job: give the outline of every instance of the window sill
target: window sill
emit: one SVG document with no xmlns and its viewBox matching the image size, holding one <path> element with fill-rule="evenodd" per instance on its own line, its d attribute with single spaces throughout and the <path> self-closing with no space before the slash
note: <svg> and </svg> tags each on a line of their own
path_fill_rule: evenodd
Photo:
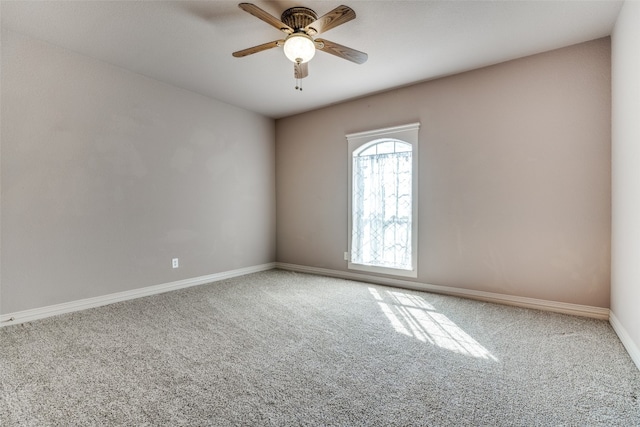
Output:
<svg viewBox="0 0 640 427">
<path fill-rule="evenodd" d="M 417 269 L 408 270 L 385 267 L 373 266 L 354 263 L 348 261 L 347 268 L 351 270 L 363 271 L 373 273 L 389 275 L 393 276 L 406 277 L 417 278 Z"/>
</svg>

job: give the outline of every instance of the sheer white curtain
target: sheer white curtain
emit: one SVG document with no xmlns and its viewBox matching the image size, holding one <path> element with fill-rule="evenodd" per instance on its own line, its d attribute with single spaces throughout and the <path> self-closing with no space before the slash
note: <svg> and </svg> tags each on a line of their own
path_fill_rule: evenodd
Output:
<svg viewBox="0 0 640 427">
<path fill-rule="evenodd" d="M 352 202 L 352 262 L 357 264 L 412 270 L 412 223 L 412 145 L 403 141 L 386 139 L 372 142 L 353 153 L 352 181 L 353 185 Z"/>
</svg>

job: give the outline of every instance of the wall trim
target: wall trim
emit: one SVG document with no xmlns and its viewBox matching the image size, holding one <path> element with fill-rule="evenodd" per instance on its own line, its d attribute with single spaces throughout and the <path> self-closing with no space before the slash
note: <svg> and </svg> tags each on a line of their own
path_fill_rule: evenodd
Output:
<svg viewBox="0 0 640 427">
<path fill-rule="evenodd" d="M 114 303 L 210 283 L 257 272 L 265 271 L 277 268 L 285 270 L 346 279 L 429 292 L 462 297 L 496 303 L 606 320 L 610 322 L 636 364 L 640 369 L 640 351 L 620 323 L 609 309 L 568 303 L 559 302 L 444 286 L 434 285 L 386 277 L 278 262 L 274 262 L 162 284 L 59 304 L 0 315 L 0 327 L 23 323 L 58 315 L 102 306 Z"/>
<path fill-rule="evenodd" d="M 615 315 L 612 310 L 610 313 L 609 321 L 614 330 L 618 336 L 620 340 L 638 369 L 640 369 L 640 349 L 636 343 L 635 343 L 622 324 Z"/>
<path fill-rule="evenodd" d="M 275 262 L 258 265 L 187 279 L 126 291 L 59 304 L 0 315 L 0 327 L 23 323 L 58 315 L 102 306 L 114 303 L 158 294 L 194 286 L 202 285 L 231 278 L 272 269 L 276 267 Z"/>
<path fill-rule="evenodd" d="M 427 284 L 405 280 L 358 273 L 276 262 L 276 267 L 280 269 L 360 281 L 403 288 L 437 293 L 502 304 L 534 309 L 605 320 L 609 320 L 609 309 L 605 308 L 589 306 L 523 297 L 466 289 Z"/>
</svg>

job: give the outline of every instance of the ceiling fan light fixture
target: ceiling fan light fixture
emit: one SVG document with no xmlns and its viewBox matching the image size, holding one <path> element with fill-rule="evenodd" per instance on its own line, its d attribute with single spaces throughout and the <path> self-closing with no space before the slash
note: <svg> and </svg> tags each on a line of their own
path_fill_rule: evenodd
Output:
<svg viewBox="0 0 640 427">
<path fill-rule="evenodd" d="M 316 49 L 313 39 L 309 36 L 303 33 L 295 33 L 288 36 L 285 41 L 283 49 L 285 54 L 288 59 L 295 63 L 306 63 L 314 57 Z"/>
</svg>

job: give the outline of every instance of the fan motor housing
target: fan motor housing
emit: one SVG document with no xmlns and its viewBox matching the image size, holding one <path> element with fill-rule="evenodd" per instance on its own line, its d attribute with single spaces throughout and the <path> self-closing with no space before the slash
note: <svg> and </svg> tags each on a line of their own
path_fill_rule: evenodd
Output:
<svg viewBox="0 0 640 427">
<path fill-rule="evenodd" d="M 288 9 L 283 12 L 281 17 L 281 21 L 286 24 L 297 32 L 318 19 L 317 13 L 311 9 L 304 7 L 293 7 Z"/>
</svg>

